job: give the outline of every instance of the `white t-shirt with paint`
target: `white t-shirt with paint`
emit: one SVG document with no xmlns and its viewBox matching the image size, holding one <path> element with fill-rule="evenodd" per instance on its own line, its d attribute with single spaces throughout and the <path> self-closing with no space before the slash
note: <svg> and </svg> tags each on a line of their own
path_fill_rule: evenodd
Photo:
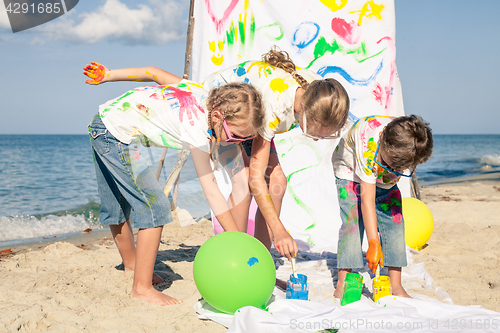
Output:
<svg viewBox="0 0 500 333">
<path fill-rule="evenodd" d="M 400 177 L 393 173 L 387 171 L 375 162 L 375 155 L 379 142 L 379 136 L 382 131 L 395 117 L 379 116 L 367 116 L 369 117 L 360 118 L 343 137 L 333 154 L 332 159 L 334 173 L 336 177 L 357 182 L 363 181 L 367 183 L 374 184 L 379 187 L 388 189 L 395 185 Z"/>
<path fill-rule="evenodd" d="M 265 110 L 265 125 L 259 132 L 260 136 L 269 142 L 274 138 L 275 134 L 283 133 L 297 127 L 299 122 L 295 115 L 294 110 L 295 92 L 300 86 L 294 78 L 290 74 L 283 70 L 270 65 L 262 61 L 247 61 L 235 66 L 213 73 L 203 82 L 203 86 L 208 90 L 233 82 L 241 82 L 250 84 L 258 89 L 262 94 Z M 301 69 L 296 71 L 309 83 L 315 80 L 323 79 L 321 76 L 307 69 Z"/>
<path fill-rule="evenodd" d="M 133 89 L 118 97 L 100 105 L 99 110 L 100 117 L 108 130 L 120 141 L 127 144 L 132 142 L 141 141 L 143 145 L 148 146 L 168 147 L 176 149 L 189 149 L 189 145 L 194 146 L 205 152 L 209 152 L 208 121 L 208 112 L 206 108 L 207 91 L 200 85 L 187 80 L 182 80 L 180 84 L 159 86 L 146 86 Z"/>
</svg>

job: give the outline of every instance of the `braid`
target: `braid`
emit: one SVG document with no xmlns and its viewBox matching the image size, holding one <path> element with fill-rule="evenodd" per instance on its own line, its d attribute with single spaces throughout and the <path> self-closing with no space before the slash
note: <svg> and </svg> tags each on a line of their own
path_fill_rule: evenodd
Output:
<svg viewBox="0 0 500 333">
<path fill-rule="evenodd" d="M 210 157 L 212 161 L 213 163 L 214 161 L 214 169 L 218 168 L 217 167 L 217 162 L 219 158 L 218 150 L 220 145 L 220 136 L 221 132 L 219 128 L 219 133 L 217 137 L 215 134 L 215 130 L 213 129 L 212 122 L 212 114 L 213 108 L 210 108 L 208 114 L 208 122 L 209 130 L 210 136 L 209 134 L 210 146 Z"/>
<path fill-rule="evenodd" d="M 297 68 L 287 52 L 279 50 L 276 46 L 273 46 L 270 51 L 262 56 L 264 62 L 278 68 L 282 69 L 291 75 L 303 89 L 307 89 L 308 85 L 309 85 L 307 81 L 299 74 L 296 71 Z"/>
<path fill-rule="evenodd" d="M 299 74 L 295 71 L 289 74 L 293 75 L 292 76 L 299 84 L 303 89 L 307 89 L 309 85 L 309 83 Z"/>
<path fill-rule="evenodd" d="M 230 83 L 220 87 L 212 89 L 209 93 L 207 101 L 208 117 L 208 122 L 210 137 L 210 157 L 214 164 L 214 169 L 217 168 L 219 156 L 218 150 L 221 143 L 220 140 L 223 127 L 223 120 L 234 123 L 242 123 L 246 124 L 256 132 L 264 125 L 264 111 L 261 96 L 257 89 L 250 85 L 245 83 Z M 217 110 L 221 113 L 222 117 L 219 123 L 217 136 L 215 135 L 212 120 L 212 116 L 213 110 Z M 239 144 L 240 152 L 242 147 Z"/>
</svg>

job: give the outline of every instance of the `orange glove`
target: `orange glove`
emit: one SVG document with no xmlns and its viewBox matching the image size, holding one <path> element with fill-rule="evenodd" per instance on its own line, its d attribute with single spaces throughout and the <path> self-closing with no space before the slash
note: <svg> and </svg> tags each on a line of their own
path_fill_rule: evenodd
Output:
<svg viewBox="0 0 500 333">
<path fill-rule="evenodd" d="M 368 262 L 368 266 L 371 270 L 372 268 L 372 273 L 375 274 L 376 269 L 379 263 L 383 269 L 383 255 L 380 243 L 381 242 L 377 239 L 371 239 L 369 242 L 369 248 L 367 252 L 366 253 L 366 258 Z"/>
</svg>

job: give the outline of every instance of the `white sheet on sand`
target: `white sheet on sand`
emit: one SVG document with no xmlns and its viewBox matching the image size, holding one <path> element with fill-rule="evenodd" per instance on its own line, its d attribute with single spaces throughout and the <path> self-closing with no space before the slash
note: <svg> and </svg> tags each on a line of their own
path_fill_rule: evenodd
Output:
<svg viewBox="0 0 500 333">
<path fill-rule="evenodd" d="M 500 332 L 500 313 L 474 306 L 466 306 L 454 305 L 450 297 L 442 288 L 435 286 L 433 279 L 427 272 L 423 263 L 414 263 L 412 256 L 419 253 L 407 247 L 407 253 L 409 265 L 403 269 L 402 279 L 404 287 L 411 290 L 425 289 L 433 293 L 433 297 L 409 291 L 413 299 L 390 296 L 382 298 L 377 302 L 373 302 L 371 280 L 367 267 L 359 272 L 363 277 L 365 285 L 361 300 L 344 306 L 340 306 L 340 300 L 333 297 L 334 283 L 337 279 L 336 255 L 331 253 L 315 254 L 298 254 L 297 271 L 308 276 L 309 295 L 310 301 L 292 300 L 285 299 L 285 293 L 277 287 L 274 291 L 266 311 L 250 306 L 239 309 L 234 316 L 220 313 L 203 300 L 195 304 L 194 308 L 199 314 L 200 319 L 212 320 L 228 328 L 228 332 L 316 332 L 335 327 L 341 332 L 384 332 L 388 331 L 409 332 Z M 287 281 L 291 272 L 291 267 L 288 261 L 279 258 L 275 260 L 277 267 L 277 278 Z"/>
</svg>

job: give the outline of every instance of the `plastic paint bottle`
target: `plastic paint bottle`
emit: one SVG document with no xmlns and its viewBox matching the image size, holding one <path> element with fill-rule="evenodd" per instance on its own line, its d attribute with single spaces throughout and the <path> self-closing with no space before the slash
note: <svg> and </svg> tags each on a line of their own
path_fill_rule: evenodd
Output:
<svg viewBox="0 0 500 333">
<path fill-rule="evenodd" d="M 291 299 L 308 300 L 308 293 L 307 276 L 302 274 L 297 274 L 297 279 L 291 273 L 290 278 L 287 282 L 286 295 L 286 299 Z"/>
<path fill-rule="evenodd" d="M 341 301 L 341 306 L 360 300 L 361 298 L 363 282 L 363 277 L 356 273 L 352 273 L 348 272 L 346 276 L 344 283 L 343 289 L 343 293 Z"/>
<path fill-rule="evenodd" d="M 373 292 L 374 302 L 376 302 L 382 297 L 392 294 L 390 278 L 387 276 L 380 276 L 373 279 Z"/>
</svg>

